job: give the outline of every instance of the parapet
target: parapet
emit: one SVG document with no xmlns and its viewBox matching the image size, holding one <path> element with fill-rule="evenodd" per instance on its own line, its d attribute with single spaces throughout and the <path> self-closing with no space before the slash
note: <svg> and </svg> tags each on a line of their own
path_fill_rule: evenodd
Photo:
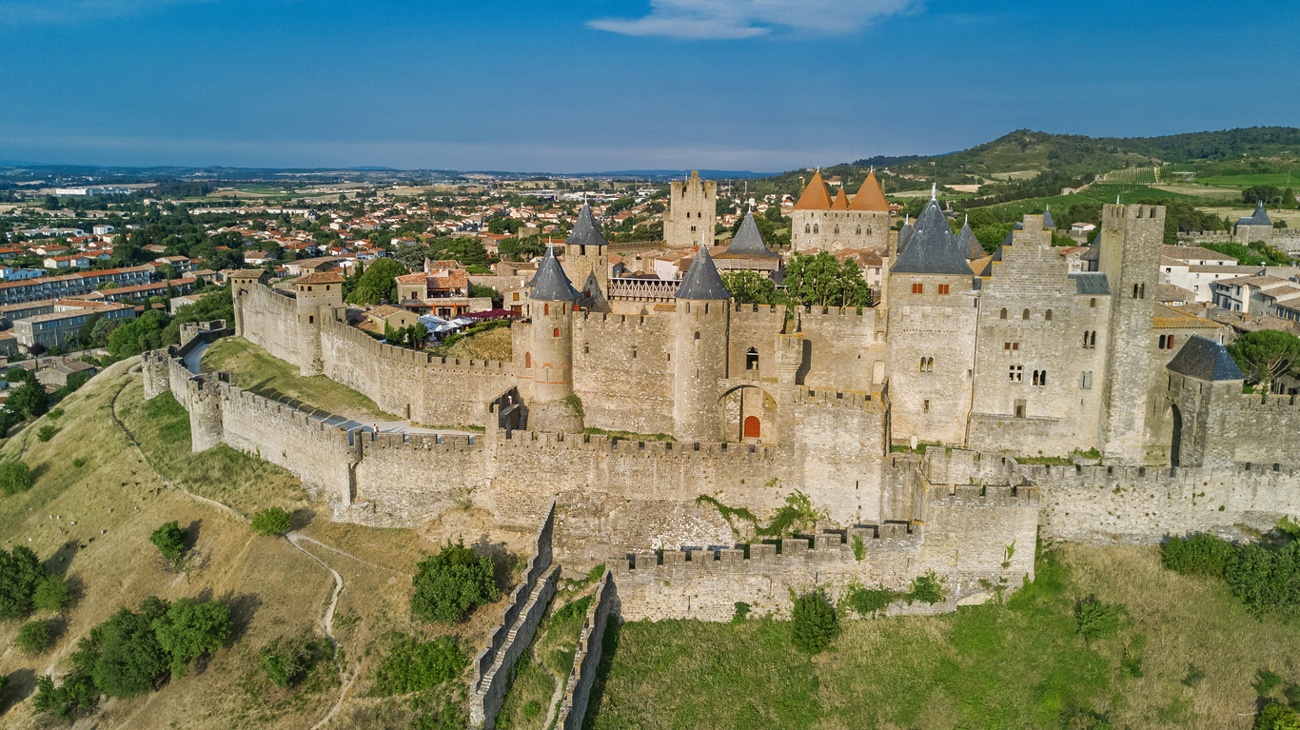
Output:
<svg viewBox="0 0 1300 730">
<path fill-rule="evenodd" d="M 769 445 L 754 444 L 648 441 L 598 434 L 574 434 L 510 430 L 500 430 L 495 443 L 509 447 L 549 450 L 572 449 L 661 458 L 698 458 L 702 457 L 739 459 L 744 458 L 772 459 L 777 451 Z"/>
<path fill-rule="evenodd" d="M 914 553 L 919 551 L 924 541 L 923 526 L 918 523 L 913 524 L 891 522 L 878 525 L 860 525 L 846 530 L 799 536 L 761 543 L 739 544 L 734 547 L 689 547 L 678 550 L 644 551 L 629 554 L 612 561 L 616 572 L 638 575 L 650 571 L 720 571 L 751 572 L 816 570 L 816 566 L 832 562 L 851 564 L 859 562 L 854 550 L 854 537 L 861 540 L 865 549 L 864 561 L 874 553 Z"/>
<path fill-rule="evenodd" d="M 1033 485 L 1013 486 L 950 485 L 929 487 L 929 502 L 933 505 L 956 507 L 972 507 L 976 508 L 993 507 L 1038 507 L 1041 491 L 1039 487 Z"/>
<path fill-rule="evenodd" d="M 802 400 L 805 405 L 812 405 L 850 409 L 883 411 L 888 404 L 882 392 L 871 393 L 863 391 L 843 391 L 820 389 L 805 389 L 802 394 Z"/>
</svg>

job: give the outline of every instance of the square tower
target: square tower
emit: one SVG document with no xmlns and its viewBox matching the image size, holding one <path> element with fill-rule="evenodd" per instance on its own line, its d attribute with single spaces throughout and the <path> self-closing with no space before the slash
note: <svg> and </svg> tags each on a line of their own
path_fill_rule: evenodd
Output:
<svg viewBox="0 0 1300 730">
<path fill-rule="evenodd" d="M 692 171 L 689 178 L 683 181 L 672 181 L 670 185 L 670 202 L 664 225 L 664 237 L 669 247 L 689 248 L 700 241 L 703 232 L 708 231 L 708 240 L 712 243 L 716 220 L 716 203 L 717 181 L 702 181 L 697 171 Z"/>
</svg>

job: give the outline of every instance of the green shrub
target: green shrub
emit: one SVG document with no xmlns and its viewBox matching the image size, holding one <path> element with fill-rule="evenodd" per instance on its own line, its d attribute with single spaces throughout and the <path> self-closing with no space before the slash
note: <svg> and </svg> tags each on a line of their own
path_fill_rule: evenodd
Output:
<svg viewBox="0 0 1300 730">
<path fill-rule="evenodd" d="M 1226 541 L 1208 534 L 1195 534 L 1185 538 L 1171 537 L 1162 545 L 1162 561 L 1165 567 L 1184 575 L 1202 575 L 1222 578 L 1233 558 L 1234 546 Z"/>
<path fill-rule="evenodd" d="M 37 432 L 37 439 L 42 442 L 49 442 L 60 430 L 59 428 L 51 424 L 44 424 Z"/>
<path fill-rule="evenodd" d="M 22 617 L 31 612 L 34 607 L 34 594 L 38 586 L 46 576 L 46 572 L 34 553 L 27 547 L 19 545 L 14 547 L 12 552 L 0 548 L 0 620 L 9 620 Z"/>
<path fill-rule="evenodd" d="M 1075 611 L 1077 626 L 1077 633 L 1084 637 L 1085 643 L 1089 644 L 1094 640 L 1108 638 L 1115 635 L 1119 629 L 1120 617 L 1124 610 L 1123 605 L 1102 603 L 1094 595 L 1076 602 Z"/>
<path fill-rule="evenodd" d="M 866 555 L 866 546 L 860 534 L 853 534 L 851 541 L 852 551 L 857 561 L 862 561 Z"/>
<path fill-rule="evenodd" d="M 64 414 L 64 410 L 61 408 L 54 408 L 47 414 L 49 419 L 54 420 L 61 418 Z"/>
<path fill-rule="evenodd" d="M 851 591 L 847 597 L 848 604 L 861 616 L 867 617 L 884 610 L 895 600 L 900 597 L 896 592 L 886 589 L 868 589 L 859 587 Z"/>
<path fill-rule="evenodd" d="M 837 620 L 835 610 L 829 600 L 819 589 L 799 596 L 794 603 L 791 622 L 792 640 L 796 647 L 809 653 L 819 653 L 828 647 L 837 630 Z"/>
<path fill-rule="evenodd" d="M 292 528 L 292 514 L 278 506 L 264 509 L 254 513 L 251 523 L 253 531 L 259 535 L 275 537 L 286 533 Z"/>
<path fill-rule="evenodd" d="M 933 605 L 944 600 L 945 594 L 934 573 L 932 572 L 917 577 L 912 581 L 911 588 L 907 596 L 909 602 L 918 601 Z"/>
<path fill-rule="evenodd" d="M 1288 706 L 1277 702 L 1270 702 L 1258 715 L 1255 726 L 1255 730 L 1300 730 L 1300 713 Z"/>
<path fill-rule="evenodd" d="M 183 597 L 171 604 L 165 617 L 156 618 L 152 624 L 159 645 L 166 651 L 170 658 L 169 668 L 173 677 L 182 677 L 188 664 L 201 656 L 213 654 L 224 645 L 231 633 L 230 607 L 227 603 L 215 600 L 202 602 Z"/>
<path fill-rule="evenodd" d="M 106 622 L 92 630 L 92 638 L 97 645 L 97 654 L 89 668 L 96 689 L 111 697 L 131 697 L 149 692 L 164 678 L 168 670 L 169 658 L 166 651 L 159 643 L 152 622 L 166 615 L 166 604 L 157 598 L 146 599 L 138 614 L 123 607 Z"/>
<path fill-rule="evenodd" d="M 455 638 L 446 636 L 427 642 L 421 642 L 410 636 L 401 636 L 396 638 L 377 672 L 375 682 L 375 692 L 382 696 L 387 696 L 411 693 L 437 686 L 460 675 L 469 662 L 459 649 Z"/>
<path fill-rule="evenodd" d="M 175 563 L 184 551 L 187 537 L 186 532 L 180 528 L 177 521 L 172 521 L 162 525 L 151 534 L 149 540 L 154 544 L 165 559 Z"/>
<path fill-rule="evenodd" d="M 79 457 L 72 460 L 72 465 L 76 468 L 83 468 L 88 461 L 84 458 Z"/>
<path fill-rule="evenodd" d="M 15 642 L 19 649 L 29 656 L 36 656 L 46 651 L 52 644 L 53 634 L 51 628 L 51 622 L 43 620 L 35 620 L 23 624 L 20 628 Z"/>
<path fill-rule="evenodd" d="M 461 541 L 454 544 L 449 541 L 438 553 L 427 557 L 419 563 L 417 572 L 412 579 L 415 592 L 410 601 L 412 613 L 424 620 L 452 623 L 462 621 L 474 607 L 500 599 L 500 592 L 495 584 L 493 559 L 488 555 L 478 556 Z"/>
<path fill-rule="evenodd" d="M 56 574 L 48 574 L 38 582 L 34 590 L 33 599 L 35 608 L 42 611 L 59 612 L 68 606 L 72 598 L 71 588 L 63 576 Z"/>
<path fill-rule="evenodd" d="M 734 605 L 734 611 L 732 621 L 734 623 L 739 623 L 745 620 L 751 609 L 750 604 L 745 602 L 736 602 Z"/>
<path fill-rule="evenodd" d="M 1255 682 L 1251 685 L 1259 696 L 1268 696 L 1282 684 L 1282 678 L 1277 673 L 1265 668 L 1257 670 Z"/>
<path fill-rule="evenodd" d="M 260 651 L 260 666 L 275 685 L 284 688 L 291 688 L 303 681 L 320 661 L 333 656 L 333 648 L 327 639 L 305 638 L 295 639 L 277 639 Z"/>
<path fill-rule="evenodd" d="M 0 463 L 0 489 L 7 495 L 11 495 L 28 490 L 33 486 L 33 479 L 27 465 L 21 461 L 13 460 Z"/>
<path fill-rule="evenodd" d="M 89 671 L 81 666 L 64 676 L 62 685 L 56 686 L 52 677 L 46 674 L 38 679 L 34 708 L 38 713 L 53 715 L 64 720 L 69 720 L 83 712 L 94 708 L 98 701 L 100 693 L 95 687 Z"/>
</svg>

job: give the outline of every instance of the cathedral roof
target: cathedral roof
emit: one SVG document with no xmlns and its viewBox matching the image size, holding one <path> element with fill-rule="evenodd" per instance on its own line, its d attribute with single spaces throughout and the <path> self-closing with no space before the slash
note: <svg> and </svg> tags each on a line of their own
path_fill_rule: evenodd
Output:
<svg viewBox="0 0 1300 730">
<path fill-rule="evenodd" d="M 978 259 L 983 258 L 988 255 L 969 226 L 968 221 L 965 221 L 957 237 L 958 243 L 966 253 L 967 259 Z"/>
<path fill-rule="evenodd" d="M 1170 361 L 1167 366 L 1172 371 L 1204 381 L 1227 381 L 1244 379 L 1244 375 L 1224 346 L 1216 340 L 1195 335 L 1190 338 Z"/>
<path fill-rule="evenodd" d="M 915 231 L 915 228 L 908 219 L 902 228 L 900 228 L 897 240 L 897 253 L 900 254 L 904 251 Z"/>
<path fill-rule="evenodd" d="M 849 203 L 848 198 L 843 188 L 841 188 L 838 192 L 831 206 L 831 210 L 849 210 Z"/>
<path fill-rule="evenodd" d="M 744 256 L 752 258 L 776 258 L 781 255 L 769 250 L 766 246 L 751 211 L 747 213 L 731 244 L 726 251 L 727 256 Z"/>
<path fill-rule="evenodd" d="M 1050 205 L 1047 205 L 1043 214 L 1043 226 L 1044 230 L 1056 229 L 1056 225 L 1050 211 Z"/>
<path fill-rule="evenodd" d="M 794 206 L 793 210 L 829 210 L 832 202 L 824 184 L 820 171 L 817 170 L 799 200 Z"/>
<path fill-rule="evenodd" d="M 706 246 L 701 246 L 676 293 L 676 298 L 680 300 L 725 300 L 731 297 L 722 280 Z"/>
<path fill-rule="evenodd" d="M 872 171 L 868 175 L 859 190 L 850 203 L 849 209 L 857 211 L 878 211 L 887 212 L 889 207 L 880 185 Z"/>
<path fill-rule="evenodd" d="M 960 248 L 945 216 L 936 200 L 932 198 L 922 211 L 916 223 L 915 230 L 891 271 L 898 273 L 971 275 L 964 249 Z"/>
<path fill-rule="evenodd" d="M 529 284 L 531 290 L 530 299 L 538 301 L 572 301 L 578 297 L 578 293 L 573 287 L 555 255 L 553 247 L 549 246 L 546 253 L 539 265 L 536 273 Z"/>
<path fill-rule="evenodd" d="M 1272 222 L 1266 212 L 1262 201 L 1258 201 L 1256 210 L 1252 216 L 1240 218 L 1236 225 L 1261 226 L 1272 227 Z"/>
<path fill-rule="evenodd" d="M 595 219 L 589 206 L 584 203 L 573 229 L 566 241 L 566 245 L 607 246 L 608 243 Z"/>
</svg>

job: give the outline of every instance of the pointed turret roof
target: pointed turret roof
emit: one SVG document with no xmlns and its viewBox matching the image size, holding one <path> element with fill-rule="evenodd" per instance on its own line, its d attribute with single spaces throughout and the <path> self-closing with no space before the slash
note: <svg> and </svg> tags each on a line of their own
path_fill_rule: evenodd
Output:
<svg viewBox="0 0 1300 730">
<path fill-rule="evenodd" d="M 832 202 L 819 170 L 815 173 L 799 200 L 794 206 L 794 210 L 829 210 Z"/>
<path fill-rule="evenodd" d="M 731 295 L 726 288 L 710 255 L 707 246 L 701 246 L 680 286 L 675 297 L 680 300 L 727 300 Z"/>
<path fill-rule="evenodd" d="M 1013 236 L 1013 232 L 1017 230 L 1023 230 L 1023 225 L 1021 221 L 1016 221 L 1002 242 L 994 252 L 994 261 L 1002 262 L 1002 253 L 1003 247 L 1011 246 L 1014 240 Z"/>
<path fill-rule="evenodd" d="M 547 252 L 539 265 L 535 275 L 529 284 L 531 292 L 530 299 L 538 301 L 572 301 L 578 297 L 578 293 L 573 287 L 555 255 L 553 246 L 548 246 Z"/>
<path fill-rule="evenodd" d="M 566 245 L 607 246 L 608 244 L 588 204 L 584 203 L 571 233 L 566 241 Z"/>
<path fill-rule="evenodd" d="M 1252 216 L 1240 218 L 1237 225 L 1262 226 L 1272 227 L 1273 223 L 1267 214 L 1263 202 L 1258 200 L 1256 210 Z"/>
<path fill-rule="evenodd" d="M 880 185 L 873 171 L 870 172 L 850 204 L 849 209 L 860 211 L 888 211 L 889 207 Z"/>
<path fill-rule="evenodd" d="M 910 221 L 910 218 L 905 217 L 905 224 L 899 231 L 897 242 L 897 253 L 900 254 L 904 251 L 915 232 L 915 228 Z"/>
<path fill-rule="evenodd" d="M 1240 369 L 1226 349 L 1221 343 L 1195 334 L 1189 339 L 1167 365 L 1170 370 L 1196 379 L 1208 381 L 1219 381 L 1242 380 L 1244 376 Z"/>
<path fill-rule="evenodd" d="M 985 251 L 970 227 L 967 219 L 965 220 L 957 238 L 958 245 L 966 252 L 966 257 L 971 260 L 983 258 L 988 255 Z"/>
<path fill-rule="evenodd" d="M 896 273 L 944 274 L 972 275 L 965 252 L 958 244 L 945 216 L 936 200 L 932 198 L 923 210 L 916 223 L 915 230 L 892 270 Z"/>
<path fill-rule="evenodd" d="M 1050 205 L 1047 205 L 1043 214 L 1043 226 L 1044 230 L 1056 229 L 1056 225 L 1050 211 Z"/>
<path fill-rule="evenodd" d="M 1080 260 L 1092 262 L 1099 262 L 1102 243 L 1102 228 L 1098 227 L 1096 235 L 1086 251 L 1080 256 Z"/>
<path fill-rule="evenodd" d="M 848 198 L 843 188 L 840 188 L 831 206 L 831 210 L 844 211 L 849 210 L 849 203 Z"/>
<path fill-rule="evenodd" d="M 752 258 L 775 258 L 781 255 L 769 250 L 766 246 L 751 211 L 747 213 L 730 245 L 726 251 L 726 255 L 740 255 Z"/>
</svg>

